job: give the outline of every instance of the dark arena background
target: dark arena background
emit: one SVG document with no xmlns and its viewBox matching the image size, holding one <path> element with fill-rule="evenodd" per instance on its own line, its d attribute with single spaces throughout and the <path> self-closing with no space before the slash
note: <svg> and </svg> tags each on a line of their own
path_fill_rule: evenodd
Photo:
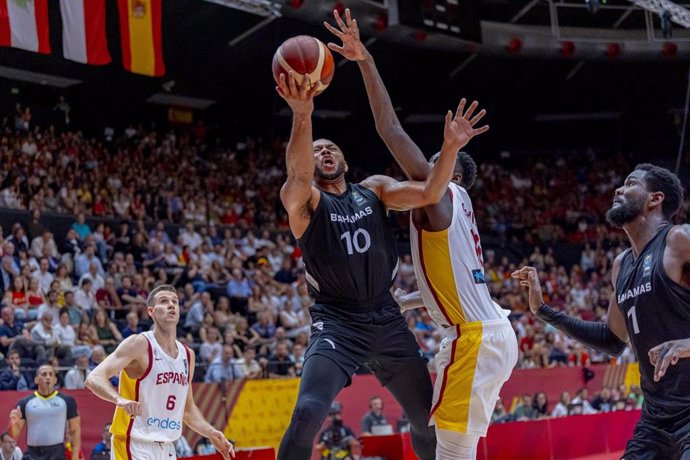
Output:
<svg viewBox="0 0 690 460">
<path fill-rule="evenodd" d="M 494 300 L 507 311 L 519 344 L 518 363 L 500 393 L 487 436 L 478 441 L 477 459 L 619 459 L 633 433 L 643 402 L 638 362 L 630 346 L 617 358 L 586 347 L 532 316 L 526 292 L 509 275 L 524 264 L 537 267 L 547 302 L 584 320 L 606 321 L 613 259 L 629 246 L 625 233 L 608 225 L 604 217 L 625 177 L 639 163 L 652 163 L 675 172 L 686 187 L 690 176 L 690 152 L 686 135 L 690 81 L 690 3 L 663 0 L 161 0 L 0 0 L 0 213 L 2 321 L 0 335 L 0 426 L 6 426 L 20 399 L 36 391 L 35 372 L 46 361 L 57 370 L 57 390 L 76 399 L 81 433 L 65 426 L 67 450 L 75 435 L 81 437 L 81 458 L 109 458 L 110 438 L 105 428 L 116 408 L 85 389 L 85 377 L 127 336 L 152 327 L 145 307 L 147 295 L 157 284 L 174 284 L 180 298 L 179 340 L 195 351 L 194 397 L 205 418 L 235 444 L 239 458 L 274 459 L 295 405 L 306 347 L 312 328 L 304 263 L 278 194 L 286 176 L 285 155 L 293 114 L 276 90 L 270 67 L 274 52 L 288 38 L 302 34 L 337 43 L 322 24 L 348 8 L 359 23 L 362 41 L 373 56 L 403 127 L 428 158 L 442 147 L 444 114 L 464 98 L 478 101 L 491 130 L 471 140 L 466 149 L 477 164 L 477 182 L 469 191 L 482 241 L 485 279 Z M 342 149 L 349 165 L 348 180 L 357 182 L 374 173 L 405 179 L 377 132 L 358 65 L 335 54 L 335 75 L 329 87 L 314 99 L 313 137 L 330 139 Z M 336 400 L 322 429 L 329 430 L 338 413 L 353 433 L 346 443 L 316 446 L 312 458 L 414 459 L 406 418 L 395 400 L 363 366 Z M 393 288 L 417 291 L 410 246 L 408 213 L 389 213 L 401 260 Z M 403 313 L 436 379 L 434 360 L 444 333 L 423 308 Z M 208 441 L 185 427 L 176 447 L 178 458 L 221 458 Z M 382 398 L 385 421 L 370 436 L 361 424 L 374 395 Z M 673 223 L 687 223 L 690 203 L 686 198 Z M 46 310 L 55 314 L 53 330 L 47 332 L 40 318 Z M 27 446 L 26 429 L 15 439 L 22 452 Z M 18 335 L 28 345 L 14 347 Z"/>
</svg>

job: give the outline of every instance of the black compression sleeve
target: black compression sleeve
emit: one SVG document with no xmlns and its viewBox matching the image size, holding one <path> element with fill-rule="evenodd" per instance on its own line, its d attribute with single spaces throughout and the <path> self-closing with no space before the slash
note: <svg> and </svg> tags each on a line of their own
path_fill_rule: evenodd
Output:
<svg viewBox="0 0 690 460">
<path fill-rule="evenodd" d="M 622 353 L 626 344 L 617 337 L 610 329 L 607 324 L 600 322 L 586 321 L 574 318 L 545 304 L 539 308 L 536 316 L 547 323 L 552 325 L 572 338 L 582 343 L 600 351 L 616 356 Z"/>
</svg>

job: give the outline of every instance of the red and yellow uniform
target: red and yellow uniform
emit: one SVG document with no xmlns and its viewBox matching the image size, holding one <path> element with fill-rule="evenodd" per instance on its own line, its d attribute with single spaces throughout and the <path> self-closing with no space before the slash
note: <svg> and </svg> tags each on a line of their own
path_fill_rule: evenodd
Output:
<svg viewBox="0 0 690 460">
<path fill-rule="evenodd" d="M 110 431 L 113 435 L 112 442 L 112 458 L 118 460 L 151 459 L 164 459 L 169 460 L 175 458 L 174 442 L 181 436 L 185 405 L 189 386 L 189 367 L 190 359 L 188 349 L 176 340 L 177 356 L 173 357 L 164 352 L 155 339 L 152 331 L 141 333 L 148 339 L 149 351 L 149 367 L 141 378 L 133 379 L 123 370 L 120 374 L 119 393 L 124 398 L 141 403 L 142 415 L 132 418 L 121 408 L 116 408 Z"/>
<path fill-rule="evenodd" d="M 518 349 L 516 338 L 511 326 L 502 309 L 492 300 L 484 278 L 482 250 L 471 201 L 464 188 L 452 183 L 449 185 L 453 209 L 451 224 L 445 230 L 433 232 L 423 230 L 411 222 L 411 246 L 417 280 L 421 296 L 430 315 L 437 323 L 445 328 L 445 338 L 436 357 L 437 376 L 431 420 L 441 429 L 484 436 L 500 389 L 509 376 L 517 361 Z"/>
</svg>

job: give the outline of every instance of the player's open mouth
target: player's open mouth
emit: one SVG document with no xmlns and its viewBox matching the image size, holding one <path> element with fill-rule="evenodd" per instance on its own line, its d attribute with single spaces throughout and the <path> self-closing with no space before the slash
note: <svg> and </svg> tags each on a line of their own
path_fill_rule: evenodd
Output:
<svg viewBox="0 0 690 460">
<path fill-rule="evenodd" d="M 325 166 L 334 166 L 335 164 L 334 160 L 331 158 L 325 158 L 324 160 L 323 158 L 322 164 Z"/>
</svg>

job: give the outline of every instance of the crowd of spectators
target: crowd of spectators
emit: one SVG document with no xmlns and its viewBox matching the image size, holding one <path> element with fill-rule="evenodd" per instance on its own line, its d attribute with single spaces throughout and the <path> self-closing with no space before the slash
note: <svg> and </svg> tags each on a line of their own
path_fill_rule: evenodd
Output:
<svg viewBox="0 0 690 460">
<path fill-rule="evenodd" d="M 259 233 L 287 230 L 287 216 L 279 200 L 279 189 L 285 173 L 283 141 L 259 142 L 248 138 L 231 149 L 201 141 L 189 133 L 170 131 L 165 133 L 129 125 L 118 138 L 89 138 L 79 131 L 61 130 L 32 125 L 30 109 L 17 104 L 13 125 L 5 118 L 0 136 L 0 206 L 5 207 L 121 219 L 151 223 L 158 221 L 201 224 L 222 224 Z M 499 162 L 479 162 L 477 180 L 472 190 L 476 216 L 482 234 L 530 244 L 549 244 L 557 242 L 594 243 L 608 237 L 603 215 L 610 205 L 613 192 L 634 164 L 622 154 L 598 158 L 593 151 L 569 153 Z M 677 220 L 685 222 L 690 206 L 687 201 Z M 401 178 L 401 172 L 393 165 L 386 173 Z M 402 215 L 401 226 L 407 226 L 407 219 Z"/>
<path fill-rule="evenodd" d="M 209 383 L 251 378 L 299 376 L 310 329 L 309 297 L 300 252 L 288 230 L 287 218 L 278 196 L 284 173 L 284 143 L 247 141 L 230 150 L 206 144 L 189 135 L 128 127 L 120 137 L 103 141 L 79 133 L 32 126 L 30 110 L 18 105 L 13 125 L 3 124 L 0 136 L 0 207 L 32 210 L 29 224 L 16 223 L 0 232 L 0 290 L 3 308 L 0 329 L 0 350 L 8 366 L 0 372 L 0 389 L 21 389 L 34 384 L 26 370 L 36 363 L 51 360 L 62 368 L 62 386 L 81 389 L 86 374 L 126 337 L 151 327 L 144 304 L 148 292 L 159 283 L 171 283 L 178 288 L 182 313 L 178 336 L 197 351 L 203 371 L 196 374 Z M 590 152 L 583 156 L 572 154 L 515 165 L 481 162 L 472 195 L 479 227 L 488 239 L 534 245 L 533 253 L 510 259 L 485 246 L 485 274 L 495 300 L 512 312 L 511 317 L 520 345 L 519 368 L 586 365 L 609 359 L 578 344 L 528 315 L 525 293 L 508 275 L 524 264 L 537 266 L 548 302 L 584 319 L 605 321 L 613 258 L 625 248 L 625 235 L 611 231 L 602 220 L 615 189 L 631 166 L 622 154 L 602 161 Z M 437 351 L 443 334 L 423 309 L 406 313 L 409 325 L 430 360 Z M 416 286 L 410 255 L 402 255 L 395 287 L 413 291 Z M 579 263 L 565 265 L 553 247 L 564 242 L 583 247 Z M 57 235 L 48 223 L 53 213 L 74 217 L 70 229 Z M 402 213 L 394 218 L 403 236 L 409 219 Z M 686 219 L 690 206 L 687 200 L 678 219 Z M 622 360 L 634 359 L 629 349 Z"/>
<path fill-rule="evenodd" d="M 644 400 L 641 389 L 638 385 L 631 385 L 629 389 L 624 383 L 615 388 L 604 387 L 590 398 L 588 390 L 584 388 L 579 389 L 573 397 L 568 391 L 563 391 L 557 402 L 549 402 L 545 392 L 539 392 L 534 395 L 527 393 L 518 398 L 507 409 L 502 400 L 498 400 L 491 417 L 491 423 L 502 423 L 516 421 L 525 421 L 555 417 L 562 417 L 572 415 L 586 415 L 600 413 L 640 409 Z"/>
<path fill-rule="evenodd" d="M 109 141 L 86 137 L 79 131 L 58 131 L 52 127 L 47 128 L 35 127 L 18 115 L 26 111 L 19 106 L 13 129 L 5 119 L 0 136 L 0 206 L 15 209 L 36 209 L 40 211 L 113 218 L 120 220 L 206 224 L 224 224 L 245 230 L 254 229 L 258 235 L 265 229 L 273 231 L 287 229 L 287 218 L 279 200 L 279 187 L 284 174 L 283 143 L 277 140 L 269 145 L 260 145 L 252 140 L 237 144 L 235 149 L 220 149 L 198 142 L 188 135 L 178 135 L 171 131 L 164 134 L 142 128 L 128 127 L 119 138 Z"/>
<path fill-rule="evenodd" d="M 62 239 L 57 240 L 47 228 L 41 228 L 42 219 L 36 210 L 36 223 L 30 231 L 17 222 L 1 243 L 0 286 L 2 293 L 2 324 L 0 328 L 0 351 L 10 366 L 0 372 L 0 389 L 22 389 L 31 387 L 33 379 L 23 374 L 27 366 L 53 359 L 58 365 L 72 367 L 62 377 L 66 388 L 83 388 L 85 376 L 127 336 L 148 329 L 151 324 L 145 308 L 145 298 L 156 284 L 169 283 L 178 287 L 182 315 L 177 336 L 196 350 L 204 372 L 198 374 L 209 383 L 244 378 L 299 376 L 310 329 L 308 308 L 312 304 L 299 263 L 299 250 L 282 234 L 269 239 L 256 237 L 252 232 L 226 231 L 220 236 L 215 226 L 203 226 L 198 233 L 190 222 L 172 239 L 160 226 L 147 230 L 123 222 L 111 238 L 99 238 L 83 216 L 78 217 Z"/>
</svg>

